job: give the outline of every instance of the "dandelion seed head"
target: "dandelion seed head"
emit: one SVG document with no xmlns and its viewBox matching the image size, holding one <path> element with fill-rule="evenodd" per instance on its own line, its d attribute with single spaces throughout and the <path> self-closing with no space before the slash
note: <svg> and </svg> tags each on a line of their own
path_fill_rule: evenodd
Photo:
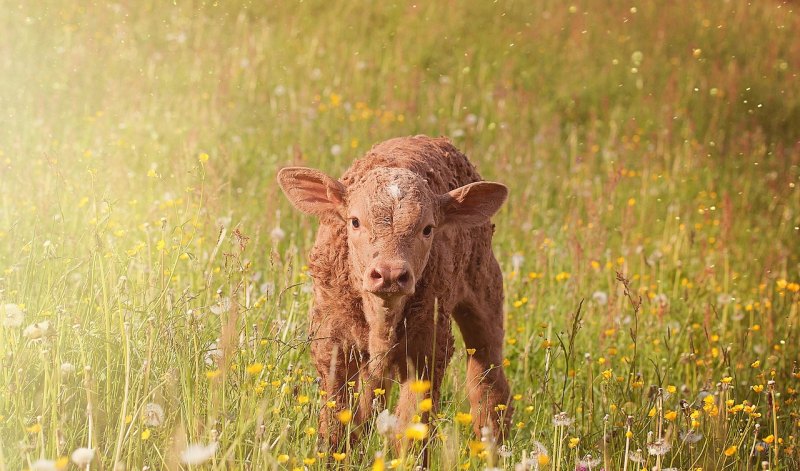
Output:
<svg viewBox="0 0 800 471">
<path fill-rule="evenodd" d="M 84 447 L 80 447 L 73 451 L 71 455 L 71 459 L 74 464 L 79 467 L 85 467 L 94 459 L 95 453 L 94 449 Z"/>
<path fill-rule="evenodd" d="M 192 465 L 198 465 L 209 461 L 216 453 L 218 446 L 218 442 L 211 442 L 209 445 L 195 444 L 190 445 L 180 453 L 180 459 L 183 464 Z"/>
<path fill-rule="evenodd" d="M 164 422 L 165 414 L 162 406 L 156 403 L 149 403 L 144 406 L 143 415 L 144 423 L 149 427 L 157 427 L 161 426 Z"/>
<path fill-rule="evenodd" d="M 13 328 L 20 327 L 23 322 L 25 314 L 17 304 L 5 304 L 0 306 L 0 318 L 2 321 L 4 327 Z"/>
</svg>

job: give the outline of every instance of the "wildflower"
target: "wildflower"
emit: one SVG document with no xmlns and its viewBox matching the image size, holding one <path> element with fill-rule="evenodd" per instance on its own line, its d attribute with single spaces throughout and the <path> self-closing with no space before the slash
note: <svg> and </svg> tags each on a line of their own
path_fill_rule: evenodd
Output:
<svg viewBox="0 0 800 471">
<path fill-rule="evenodd" d="M 381 452 L 376 452 L 375 457 L 375 459 L 372 466 L 372 471 L 384 471 L 385 467 L 385 461 Z"/>
<path fill-rule="evenodd" d="M 653 456 L 661 456 L 665 454 L 671 450 L 671 445 L 661 437 L 653 442 L 647 444 L 647 449 L 649 454 Z"/>
<path fill-rule="evenodd" d="M 2 321 L 4 327 L 12 328 L 21 327 L 25 314 L 17 304 L 6 304 L 4 305 L 0 305 L 0 318 Z"/>
<path fill-rule="evenodd" d="M 310 457 L 303 459 L 303 463 L 308 466 L 309 466 L 313 465 L 316 461 L 316 458 Z"/>
<path fill-rule="evenodd" d="M 215 304 L 210 307 L 211 312 L 216 315 L 220 315 L 225 312 L 229 311 L 231 307 L 231 302 L 230 298 L 226 297 L 221 299 Z"/>
<path fill-rule="evenodd" d="M 41 432 L 42 428 L 41 424 L 37 422 L 29 427 L 26 427 L 26 431 L 29 433 L 33 434 L 37 434 Z"/>
<path fill-rule="evenodd" d="M 352 411 L 349 409 L 345 409 L 341 411 L 337 414 L 337 416 L 338 420 L 343 424 L 348 424 L 352 419 L 352 415 L 353 417 Z"/>
<path fill-rule="evenodd" d="M 751 386 L 751 388 L 754 392 L 759 393 L 763 392 L 764 386 L 763 384 L 757 384 L 759 385 L 755 385 Z"/>
<path fill-rule="evenodd" d="M 512 269 L 514 271 L 519 271 L 519 270 L 524 262 L 525 258 L 522 254 L 518 253 L 516 253 L 511 257 Z"/>
<path fill-rule="evenodd" d="M 281 454 L 277 456 L 277 461 L 282 464 L 288 462 L 289 458 L 289 456 L 285 454 Z"/>
<path fill-rule="evenodd" d="M 22 331 L 22 335 L 26 337 L 29 340 L 34 340 L 39 339 L 47 335 L 50 330 L 50 321 L 43 321 L 32 324 L 27 327 Z"/>
<path fill-rule="evenodd" d="M 190 445 L 180 453 L 180 459 L 183 464 L 192 465 L 199 465 L 208 461 L 214 457 L 218 447 L 218 442 L 211 442 L 209 445 L 195 444 Z"/>
<path fill-rule="evenodd" d="M 94 459 L 95 453 L 94 449 L 84 447 L 80 447 L 72 452 L 71 457 L 72 462 L 80 468 L 84 468 Z"/>
<path fill-rule="evenodd" d="M 164 411 L 162 406 L 156 403 L 149 403 L 144 406 L 143 415 L 144 423 L 149 427 L 158 427 L 162 425 L 164 421 L 165 415 Z"/>
<path fill-rule="evenodd" d="M 146 428 L 141 434 L 140 436 L 141 440 L 145 441 L 149 439 L 150 438 L 152 433 L 150 429 L 148 428 Z"/>
<path fill-rule="evenodd" d="M 198 161 L 202 163 L 204 163 L 208 161 L 209 159 L 209 154 L 208 154 L 204 152 L 198 155 Z"/>
<path fill-rule="evenodd" d="M 601 291 L 596 291 L 592 294 L 592 298 L 597 304 L 602 305 L 606 305 L 608 301 L 608 296 L 605 292 Z"/>
<path fill-rule="evenodd" d="M 259 374 L 263 370 L 264 366 L 262 363 L 255 363 L 246 367 L 246 372 L 250 375 L 254 376 Z"/>
<path fill-rule="evenodd" d="M 732 445 L 727 448 L 723 452 L 725 456 L 730 457 L 734 455 L 737 451 L 737 446 L 733 445 Z"/>
<path fill-rule="evenodd" d="M 303 405 L 309 403 L 310 399 L 309 396 L 305 395 L 299 395 L 297 398 L 297 400 L 298 404 Z"/>
<path fill-rule="evenodd" d="M 576 437 L 570 437 L 569 440 L 568 445 L 570 449 L 577 447 L 580 442 L 580 438 Z"/>
<path fill-rule="evenodd" d="M 279 226 L 274 227 L 270 233 L 270 235 L 271 239 L 276 242 L 279 242 L 285 238 L 285 231 Z"/>
<path fill-rule="evenodd" d="M 609 369 L 602 371 L 601 374 L 604 380 L 609 380 L 612 378 L 613 374 L 612 369 Z"/>
<path fill-rule="evenodd" d="M 428 431 L 428 427 L 426 424 L 418 423 L 412 423 L 406 428 L 405 433 L 406 438 L 412 439 L 417 441 L 422 440 L 427 437 Z"/>
<path fill-rule="evenodd" d="M 215 370 L 211 371 L 207 371 L 205 374 L 207 378 L 211 380 L 216 378 L 222 374 L 221 370 Z"/>
<path fill-rule="evenodd" d="M 335 145 L 331 146 L 330 151 L 333 156 L 338 156 L 341 154 L 342 150 L 342 146 L 338 144 L 333 144 Z"/>
<path fill-rule="evenodd" d="M 636 451 L 630 452 L 628 456 L 629 460 L 633 462 L 638 464 L 642 464 L 646 461 L 642 453 L 642 449 L 637 449 Z"/>
<path fill-rule="evenodd" d="M 669 304 L 669 300 L 666 294 L 661 293 L 657 295 L 653 298 L 654 305 L 655 304 L 661 307 L 667 307 Z"/>
<path fill-rule="evenodd" d="M 677 412 L 673 410 L 664 414 L 664 418 L 669 421 L 674 421 L 677 417 Z"/>
<path fill-rule="evenodd" d="M 60 371 L 62 376 L 69 376 L 75 373 L 76 369 L 76 368 L 72 363 L 66 362 L 60 366 Z"/>
<path fill-rule="evenodd" d="M 574 421 L 574 419 L 570 418 L 566 412 L 562 412 L 557 414 L 553 418 L 553 422 L 554 426 L 559 427 L 567 427 L 571 425 Z"/>
<path fill-rule="evenodd" d="M 339 453 L 336 452 L 332 453 L 332 457 L 333 457 L 335 461 L 339 462 L 343 461 L 346 457 L 346 453 Z"/>
<path fill-rule="evenodd" d="M 398 421 L 397 417 L 390 413 L 388 409 L 384 409 L 381 413 L 379 413 L 376 419 L 376 427 L 379 433 L 383 435 L 388 435 L 394 432 L 397 426 Z"/>
<path fill-rule="evenodd" d="M 470 424 L 471 423 L 473 419 L 471 414 L 469 413 L 458 412 L 455 417 L 456 422 L 460 424 L 465 426 Z"/>
<path fill-rule="evenodd" d="M 58 469 L 54 460 L 40 459 L 30 464 L 30 471 L 55 471 Z"/>
<path fill-rule="evenodd" d="M 512 455 L 512 451 L 504 444 L 497 451 L 498 455 L 503 458 L 508 458 Z"/>
<path fill-rule="evenodd" d="M 578 462 L 579 468 L 585 469 L 587 470 L 591 470 L 595 468 L 600 464 L 601 460 L 599 457 L 594 458 L 591 454 L 587 454 Z"/>
<path fill-rule="evenodd" d="M 425 398 L 420 402 L 419 406 L 419 410 L 423 412 L 427 412 L 431 410 L 432 408 L 432 400 L 429 398 Z"/>
<path fill-rule="evenodd" d="M 555 280 L 560 282 L 568 280 L 571 276 L 571 274 L 567 272 L 560 272 L 555 276 Z"/>
<path fill-rule="evenodd" d="M 427 380 L 416 380 L 411 383 L 411 390 L 416 393 L 424 393 L 429 390 L 431 386 L 431 382 Z"/>
</svg>

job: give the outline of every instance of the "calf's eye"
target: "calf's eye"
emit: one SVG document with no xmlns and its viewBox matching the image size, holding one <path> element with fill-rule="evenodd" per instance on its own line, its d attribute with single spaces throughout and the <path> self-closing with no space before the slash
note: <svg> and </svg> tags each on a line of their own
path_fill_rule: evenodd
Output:
<svg viewBox="0 0 800 471">
<path fill-rule="evenodd" d="M 433 226 L 432 225 L 429 225 L 425 226 L 422 232 L 425 237 L 429 237 L 432 233 Z"/>
<path fill-rule="evenodd" d="M 351 220 L 351 224 L 353 228 L 357 228 L 356 229 L 360 227 L 360 220 L 359 222 L 358 218 L 352 218 Z"/>
</svg>

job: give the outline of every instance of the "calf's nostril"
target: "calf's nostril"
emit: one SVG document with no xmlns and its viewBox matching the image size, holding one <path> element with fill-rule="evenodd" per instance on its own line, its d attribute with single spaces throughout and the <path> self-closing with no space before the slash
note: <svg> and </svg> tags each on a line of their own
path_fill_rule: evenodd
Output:
<svg viewBox="0 0 800 471">
<path fill-rule="evenodd" d="M 399 284 L 404 285 L 408 283 L 409 282 L 410 276 L 408 272 L 404 271 L 398 276 L 397 281 Z"/>
<path fill-rule="evenodd" d="M 370 278 L 372 278 L 374 280 L 379 280 L 383 278 L 381 274 L 378 270 L 373 269 L 370 273 Z"/>
</svg>

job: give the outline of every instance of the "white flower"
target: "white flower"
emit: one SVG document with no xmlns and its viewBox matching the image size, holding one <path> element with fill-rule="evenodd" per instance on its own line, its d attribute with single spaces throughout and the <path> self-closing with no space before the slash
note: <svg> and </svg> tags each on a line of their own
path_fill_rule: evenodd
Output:
<svg viewBox="0 0 800 471">
<path fill-rule="evenodd" d="M 508 458 L 512 455 L 512 451 L 504 444 L 497 451 L 499 456 L 503 458 Z"/>
<path fill-rule="evenodd" d="M 606 305 L 608 301 L 608 296 L 605 292 L 601 291 L 596 291 L 592 294 L 592 298 L 597 304 L 602 305 Z"/>
<path fill-rule="evenodd" d="M 49 331 L 51 327 L 51 324 L 49 320 L 46 320 L 41 322 L 32 324 L 25 328 L 22 335 L 31 340 L 39 339 L 45 336 Z"/>
<path fill-rule="evenodd" d="M 192 465 L 198 465 L 209 461 L 216 453 L 218 446 L 218 442 L 213 442 L 207 445 L 195 444 L 190 445 L 180 453 L 180 459 L 183 464 Z"/>
<path fill-rule="evenodd" d="M 590 454 L 586 454 L 579 462 L 579 466 L 585 468 L 591 469 L 596 468 L 600 464 L 601 460 L 599 457 L 595 458 Z"/>
<path fill-rule="evenodd" d="M 669 301 L 668 297 L 664 294 L 660 293 L 653 298 L 653 302 L 657 305 L 662 307 L 666 307 L 669 305 Z"/>
<path fill-rule="evenodd" d="M 31 464 L 30 471 L 56 471 L 57 469 L 55 461 L 46 459 L 39 459 Z"/>
<path fill-rule="evenodd" d="M 219 348 L 218 349 L 217 343 L 211 343 L 208 348 L 204 355 L 204 360 L 207 366 L 213 366 L 220 363 L 222 359 L 223 355 L 223 351 Z"/>
<path fill-rule="evenodd" d="M 72 363 L 68 362 L 64 362 L 60 367 L 60 369 L 62 376 L 68 376 L 73 374 L 76 370 L 76 368 Z"/>
<path fill-rule="evenodd" d="M 164 421 L 165 414 L 162 406 L 156 403 L 149 403 L 145 405 L 143 413 L 144 422 L 147 426 L 152 427 L 158 427 L 162 425 Z"/>
<path fill-rule="evenodd" d="M 223 298 L 217 303 L 211 306 L 210 309 L 213 314 L 219 315 L 230 310 L 231 304 L 230 298 L 226 297 Z"/>
<path fill-rule="evenodd" d="M 397 428 L 398 420 L 396 416 L 390 413 L 388 409 L 384 409 L 381 413 L 379 413 L 376 419 L 376 427 L 379 433 L 383 435 L 388 435 L 394 432 Z"/>
<path fill-rule="evenodd" d="M 557 414 L 553 416 L 553 422 L 554 426 L 559 427 L 561 426 L 566 427 L 571 425 L 574 421 L 574 419 L 570 418 L 566 412 L 562 412 Z"/>
<path fill-rule="evenodd" d="M 270 233 L 270 237 L 274 240 L 272 241 L 278 242 L 284 239 L 285 237 L 285 231 L 279 226 L 275 226 Z"/>
<path fill-rule="evenodd" d="M 3 326 L 11 328 L 20 327 L 22 324 L 25 314 L 17 304 L 7 304 L 3 305 L 0 305 L 0 319 L 2 319 Z"/>
<path fill-rule="evenodd" d="M 512 266 L 512 270 L 515 271 L 519 271 L 519 270 L 524 262 L 525 258 L 522 254 L 516 253 L 511 257 Z"/>
<path fill-rule="evenodd" d="M 661 456 L 665 454 L 670 451 L 671 445 L 667 441 L 661 438 L 647 444 L 648 454 L 655 456 Z"/>
<path fill-rule="evenodd" d="M 81 468 L 86 466 L 94 459 L 95 453 L 94 449 L 82 447 L 73 451 L 71 455 L 71 459 L 74 464 Z"/>
<path fill-rule="evenodd" d="M 333 156 L 338 156 L 341 154 L 342 150 L 342 146 L 338 144 L 333 144 L 335 145 L 331 146 L 330 151 Z"/>
<path fill-rule="evenodd" d="M 633 463 L 641 464 L 645 462 L 645 458 L 643 457 L 641 449 L 638 449 L 635 451 L 630 452 L 629 457 L 630 461 L 635 462 Z"/>
</svg>

